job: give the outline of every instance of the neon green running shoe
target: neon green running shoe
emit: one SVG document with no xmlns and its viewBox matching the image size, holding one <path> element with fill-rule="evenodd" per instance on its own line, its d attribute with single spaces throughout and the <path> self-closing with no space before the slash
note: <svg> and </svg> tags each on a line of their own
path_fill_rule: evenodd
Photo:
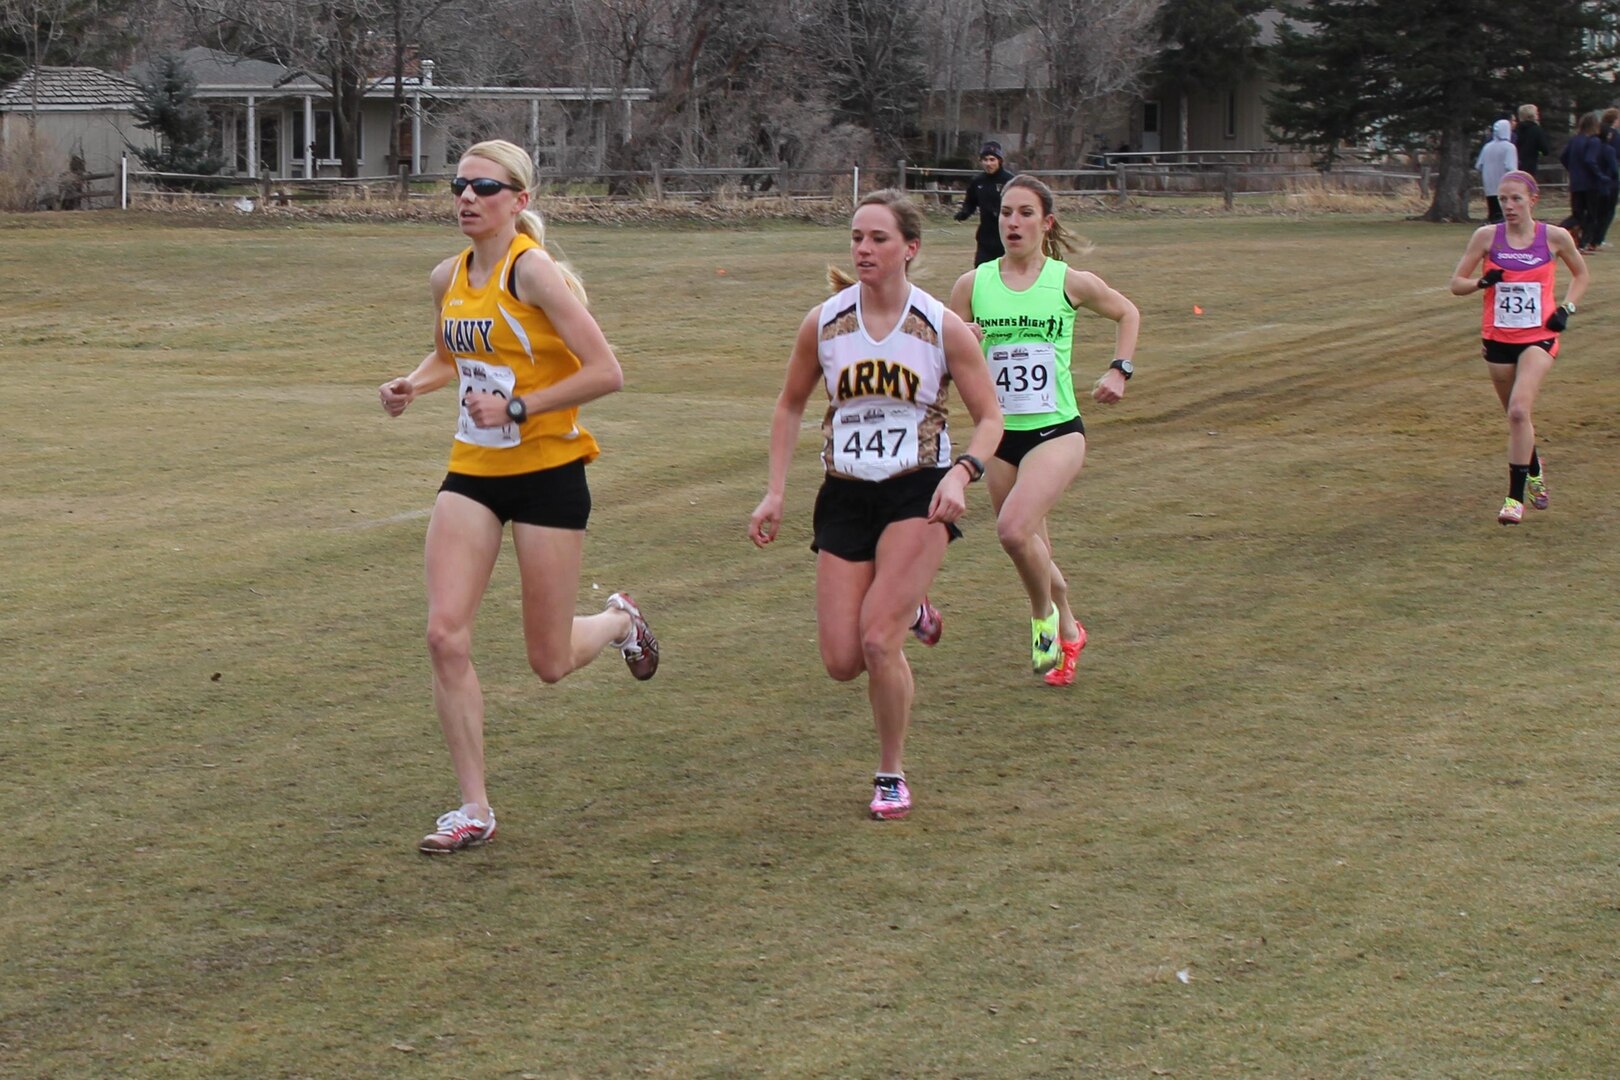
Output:
<svg viewBox="0 0 1620 1080">
<path fill-rule="evenodd" d="M 1032 619 L 1032 669 L 1037 674 L 1044 674 L 1058 666 L 1062 658 L 1058 632 L 1058 615 L 1055 607 L 1050 615 L 1043 619 Z"/>
<path fill-rule="evenodd" d="M 1529 506 L 1537 510 L 1546 510 L 1550 503 L 1550 491 L 1544 473 L 1527 477 L 1526 486 Z"/>
</svg>

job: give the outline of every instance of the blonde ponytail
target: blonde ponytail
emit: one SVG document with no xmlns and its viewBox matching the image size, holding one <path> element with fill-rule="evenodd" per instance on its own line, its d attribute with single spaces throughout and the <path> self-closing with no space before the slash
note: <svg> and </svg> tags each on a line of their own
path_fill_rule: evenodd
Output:
<svg viewBox="0 0 1620 1080">
<path fill-rule="evenodd" d="M 546 248 L 544 223 L 537 211 L 526 209 L 520 212 L 516 224 L 517 231 L 534 239 L 542 248 Z M 553 254 L 552 257 L 568 288 L 584 303 L 588 304 L 588 297 L 582 281 L 573 269 L 565 262 Z"/>
<path fill-rule="evenodd" d="M 515 144 L 505 140 L 496 139 L 480 142 L 468 148 L 462 156 L 483 158 L 502 168 L 508 175 L 511 181 L 529 195 L 532 204 L 534 197 L 535 176 L 533 163 L 528 153 Z M 532 238 L 542 249 L 546 247 L 544 222 L 538 212 L 532 209 L 525 209 L 517 216 L 516 231 Z M 553 259 L 569 289 L 584 303 L 588 303 L 587 295 L 581 279 L 565 262 L 553 255 Z"/>
</svg>

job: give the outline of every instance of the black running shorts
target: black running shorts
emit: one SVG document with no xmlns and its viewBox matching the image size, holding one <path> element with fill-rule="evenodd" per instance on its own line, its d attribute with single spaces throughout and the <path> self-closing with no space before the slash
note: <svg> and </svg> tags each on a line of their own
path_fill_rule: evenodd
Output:
<svg viewBox="0 0 1620 1080">
<path fill-rule="evenodd" d="M 875 559 L 877 544 L 885 528 L 893 522 L 915 518 L 926 518 L 933 494 L 948 469 L 924 468 L 882 481 L 862 481 L 830 476 L 826 477 L 816 499 L 813 518 L 814 538 L 810 549 L 819 552 L 823 551 L 851 562 L 867 562 Z M 954 524 L 946 524 L 949 540 L 957 539 L 963 534 Z"/>
<path fill-rule="evenodd" d="M 582 530 L 586 527 L 592 503 L 582 459 L 553 468 L 508 476 L 485 477 L 452 472 L 447 474 L 439 490 L 465 496 L 487 507 L 504 525 L 507 521 L 552 528 Z"/>
</svg>

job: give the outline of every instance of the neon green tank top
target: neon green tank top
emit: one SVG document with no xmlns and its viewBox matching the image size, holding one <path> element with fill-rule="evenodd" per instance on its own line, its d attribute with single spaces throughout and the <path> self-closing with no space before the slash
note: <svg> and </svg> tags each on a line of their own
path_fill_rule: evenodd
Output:
<svg viewBox="0 0 1620 1080">
<path fill-rule="evenodd" d="M 1034 430 L 1079 417 L 1070 368 L 1075 309 L 1064 292 L 1067 264 L 1048 257 L 1034 284 L 1022 291 L 1009 290 L 1000 277 L 1000 259 L 979 265 L 975 273 L 971 302 L 974 319 L 983 331 L 983 348 L 1008 430 Z"/>
</svg>

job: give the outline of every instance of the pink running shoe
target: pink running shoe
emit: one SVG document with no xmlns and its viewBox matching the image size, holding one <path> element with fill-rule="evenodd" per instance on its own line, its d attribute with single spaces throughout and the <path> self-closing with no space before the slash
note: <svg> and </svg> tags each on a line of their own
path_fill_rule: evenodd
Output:
<svg viewBox="0 0 1620 1080">
<path fill-rule="evenodd" d="M 625 611 L 631 618 L 631 632 L 624 642 L 614 644 L 619 648 L 633 676 L 638 680 L 647 681 L 656 673 L 659 661 L 659 645 L 646 620 L 627 592 L 615 592 L 608 598 L 608 608 Z"/>
<path fill-rule="evenodd" d="M 1521 502 L 1510 497 L 1505 500 L 1497 518 L 1498 522 L 1503 525 L 1516 525 L 1522 522 L 1525 507 Z"/>
<path fill-rule="evenodd" d="M 1060 640 L 1061 658 L 1058 666 L 1044 675 L 1044 681 L 1050 686 L 1069 686 L 1075 679 L 1078 659 L 1086 644 L 1088 635 L 1083 625 L 1077 623 L 1079 638 L 1074 641 Z"/>
<path fill-rule="evenodd" d="M 1529 505 L 1535 510 L 1546 510 L 1550 503 L 1550 492 L 1545 477 L 1545 460 L 1542 461 L 1543 470 L 1541 474 L 1527 477 L 1526 490 L 1529 497 Z"/>
<path fill-rule="evenodd" d="M 941 613 L 925 597 L 918 609 L 917 617 L 910 629 L 916 638 L 926 646 L 932 647 L 938 643 L 942 635 L 943 621 Z"/>
<path fill-rule="evenodd" d="M 418 850 L 426 854 L 446 854 L 484 845 L 492 840 L 498 828 L 492 812 L 486 822 L 468 816 L 461 808 L 442 814 L 436 821 L 436 831 L 422 838 L 418 845 Z"/>
<path fill-rule="evenodd" d="M 872 819 L 880 820 L 896 820 L 906 818 L 911 807 L 911 800 L 909 788 L 904 778 L 884 775 L 874 777 L 874 795 L 869 808 Z"/>
</svg>

